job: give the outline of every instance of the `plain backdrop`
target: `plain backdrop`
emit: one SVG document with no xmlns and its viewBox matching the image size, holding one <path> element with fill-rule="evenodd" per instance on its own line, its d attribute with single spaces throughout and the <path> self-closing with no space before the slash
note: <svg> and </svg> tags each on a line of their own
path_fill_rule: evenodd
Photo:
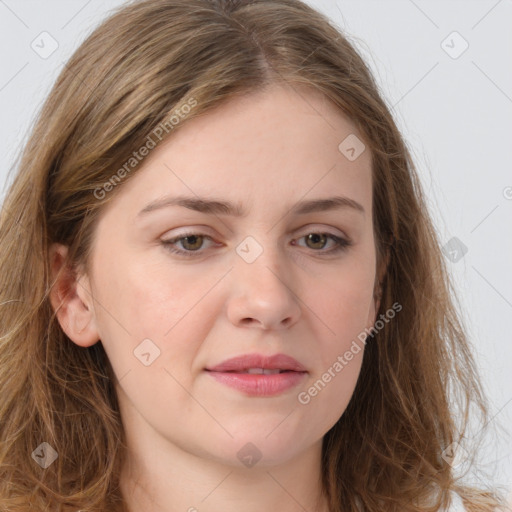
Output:
<svg viewBox="0 0 512 512">
<path fill-rule="evenodd" d="M 512 313 L 512 0 L 386 0 L 309 0 L 309 4 L 325 13 L 352 41 L 373 70 L 386 100 L 411 149 L 427 195 L 436 226 L 446 250 L 447 263 L 453 276 L 476 359 L 492 404 L 491 428 L 499 424 L 502 429 L 490 435 L 482 463 L 493 482 L 511 487 L 512 480 L 512 337 L 509 331 Z M 0 179 L 3 185 L 44 98 L 70 55 L 111 9 L 125 2 L 121 0 L 0 0 Z"/>
</svg>

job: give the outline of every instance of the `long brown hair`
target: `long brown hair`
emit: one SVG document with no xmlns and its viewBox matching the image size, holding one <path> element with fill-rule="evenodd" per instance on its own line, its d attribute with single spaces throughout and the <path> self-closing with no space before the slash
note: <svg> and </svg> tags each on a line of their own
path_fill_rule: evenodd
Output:
<svg viewBox="0 0 512 512">
<path fill-rule="evenodd" d="M 101 343 L 82 349 L 68 339 L 57 322 L 48 297 L 52 282 L 47 248 L 55 241 L 69 246 L 69 264 L 88 269 L 91 243 L 99 213 L 138 169 L 138 160 L 127 165 L 138 147 L 159 144 L 191 119 L 230 99 L 278 82 L 311 88 L 324 94 L 356 124 L 373 156 L 373 218 L 379 269 L 386 260 L 379 315 L 397 301 L 404 309 L 373 336 L 366 347 L 361 372 L 353 397 L 341 418 L 324 437 L 322 481 L 332 512 L 437 511 L 449 505 L 451 490 L 461 494 L 468 510 L 491 512 L 504 502 L 497 489 L 479 489 L 461 484 L 443 454 L 455 442 L 463 443 L 471 417 L 488 422 L 488 407 L 454 299 L 454 294 L 411 156 L 369 70 L 350 42 L 326 17 L 298 0 L 143 0 L 119 8 L 87 38 L 64 67 L 40 113 L 3 204 L 0 220 L 0 510 L 18 511 L 35 510 L 125 511 L 118 480 L 126 445 L 113 383 L 115 377 Z M 44 470 L 31 455 L 45 441 L 59 456 Z M 472 437 L 465 451 L 476 454 L 477 440 Z"/>
</svg>

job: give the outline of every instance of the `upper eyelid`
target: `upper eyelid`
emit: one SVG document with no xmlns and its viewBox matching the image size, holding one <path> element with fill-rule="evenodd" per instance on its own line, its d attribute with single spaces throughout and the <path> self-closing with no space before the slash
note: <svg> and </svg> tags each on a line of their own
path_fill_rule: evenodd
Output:
<svg viewBox="0 0 512 512">
<path fill-rule="evenodd" d="M 292 231 L 302 233 L 299 238 L 306 235 L 304 234 L 315 233 L 324 233 L 351 241 L 351 237 L 346 234 L 347 233 L 339 228 L 329 227 L 325 227 L 325 228 L 312 225 L 311 226 Z M 168 236 L 164 235 L 163 240 L 167 241 L 176 240 L 190 236 L 201 236 L 213 239 L 217 237 L 209 233 L 207 228 L 192 228 L 176 235 Z M 330 230 L 336 230 L 339 232 L 333 232 Z"/>
</svg>

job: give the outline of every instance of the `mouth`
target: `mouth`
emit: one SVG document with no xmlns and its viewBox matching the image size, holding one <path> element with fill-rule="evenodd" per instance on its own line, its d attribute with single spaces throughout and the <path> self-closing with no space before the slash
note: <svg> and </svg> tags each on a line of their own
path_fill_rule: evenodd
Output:
<svg viewBox="0 0 512 512">
<path fill-rule="evenodd" d="M 305 367 L 292 357 L 285 354 L 280 353 L 269 356 L 255 353 L 238 356 L 228 359 L 223 362 L 205 370 L 215 381 L 238 391 L 248 396 L 259 397 L 267 397 L 282 394 L 299 385 L 308 373 Z"/>
<path fill-rule="evenodd" d="M 259 368 L 249 368 L 242 370 L 226 370 L 221 373 L 239 374 L 262 375 L 273 375 L 283 373 L 287 373 L 294 372 L 294 370 L 283 369 Z M 216 370 L 210 370 L 206 369 L 206 371 L 218 371 Z"/>
<path fill-rule="evenodd" d="M 247 396 L 258 397 L 268 397 L 280 395 L 298 386 L 308 374 L 307 370 L 297 361 L 291 357 L 283 354 L 278 354 L 269 357 L 257 354 L 250 354 L 229 359 L 211 368 L 205 368 L 206 373 L 217 382 L 235 390 Z"/>
<path fill-rule="evenodd" d="M 260 374 L 269 375 L 293 371 L 296 372 L 306 372 L 306 368 L 295 359 L 293 357 L 280 353 L 269 356 L 256 353 L 251 354 L 246 354 L 230 358 L 212 367 L 207 367 L 206 370 L 215 372 L 232 373 Z"/>
</svg>

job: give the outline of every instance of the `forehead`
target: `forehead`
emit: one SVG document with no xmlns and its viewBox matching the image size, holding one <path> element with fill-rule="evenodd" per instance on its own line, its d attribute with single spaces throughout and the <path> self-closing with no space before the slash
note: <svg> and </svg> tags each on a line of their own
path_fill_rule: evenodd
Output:
<svg viewBox="0 0 512 512">
<path fill-rule="evenodd" d="M 222 154 L 224 156 L 231 153 L 240 156 L 252 150 L 266 149 L 265 154 L 273 150 L 280 149 L 288 155 L 291 150 L 298 155 L 316 147 L 320 150 L 332 149 L 336 150 L 341 138 L 356 133 L 362 138 L 352 121 L 324 95 L 310 87 L 273 84 L 267 88 L 239 97 L 235 97 L 202 114 L 180 127 L 160 149 L 164 151 L 166 147 L 182 148 L 194 146 L 197 151 Z M 271 154 L 272 158 L 278 158 L 277 154 Z"/>
<path fill-rule="evenodd" d="M 151 152 L 121 195 L 129 196 L 134 208 L 143 207 L 142 202 L 152 200 L 168 193 L 222 197 L 239 204 L 255 205 L 259 203 L 266 208 L 282 200 L 288 202 L 298 201 L 308 195 L 312 197 L 335 193 L 351 196 L 360 203 L 371 201 L 371 157 L 367 149 L 351 161 L 343 152 L 346 141 L 354 137 L 363 144 L 362 137 L 351 120 L 323 95 L 309 88 L 274 85 L 267 89 L 232 99 L 186 122 L 163 143 Z"/>
</svg>

